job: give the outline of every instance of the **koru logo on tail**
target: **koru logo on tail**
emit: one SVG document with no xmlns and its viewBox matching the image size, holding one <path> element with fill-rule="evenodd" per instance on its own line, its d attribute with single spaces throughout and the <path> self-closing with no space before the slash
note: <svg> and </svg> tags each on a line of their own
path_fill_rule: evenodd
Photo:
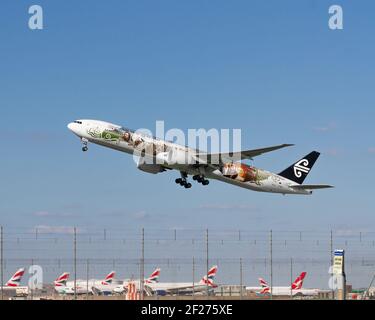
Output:
<svg viewBox="0 0 375 320">
<path fill-rule="evenodd" d="M 309 166 L 308 168 L 309 162 L 307 159 L 303 159 L 299 161 L 294 165 L 294 173 L 297 178 L 301 178 L 302 177 L 302 173 L 308 174 L 310 170 Z"/>
</svg>

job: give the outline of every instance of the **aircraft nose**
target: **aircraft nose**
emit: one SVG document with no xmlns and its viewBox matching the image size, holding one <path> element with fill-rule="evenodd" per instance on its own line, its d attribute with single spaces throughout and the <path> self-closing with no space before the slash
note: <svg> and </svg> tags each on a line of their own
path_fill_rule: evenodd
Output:
<svg viewBox="0 0 375 320">
<path fill-rule="evenodd" d="M 74 128 L 75 130 L 75 124 L 72 122 L 68 124 L 67 127 L 70 131 L 75 132 Z"/>
</svg>

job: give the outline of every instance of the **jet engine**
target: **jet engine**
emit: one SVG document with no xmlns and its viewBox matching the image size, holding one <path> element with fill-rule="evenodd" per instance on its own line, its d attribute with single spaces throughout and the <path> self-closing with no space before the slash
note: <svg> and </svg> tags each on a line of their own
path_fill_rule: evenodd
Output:
<svg viewBox="0 0 375 320">
<path fill-rule="evenodd" d="M 144 157 L 140 157 L 137 166 L 137 168 L 140 170 L 148 173 L 155 174 L 165 171 L 165 169 L 159 164 L 150 163 L 146 163 Z"/>
</svg>

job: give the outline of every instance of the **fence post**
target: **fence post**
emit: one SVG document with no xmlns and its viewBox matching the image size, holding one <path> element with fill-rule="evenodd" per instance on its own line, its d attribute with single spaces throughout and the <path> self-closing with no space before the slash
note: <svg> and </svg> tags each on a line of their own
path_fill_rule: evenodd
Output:
<svg viewBox="0 0 375 320">
<path fill-rule="evenodd" d="M 243 298 L 243 269 L 242 258 L 240 258 L 240 297 L 242 301 Z"/>
<path fill-rule="evenodd" d="M 330 254 L 331 266 L 330 268 L 332 273 L 331 274 L 331 278 L 333 274 L 333 232 L 331 229 L 330 234 Z M 332 285 L 331 291 L 332 299 L 334 299 L 334 289 Z"/>
<path fill-rule="evenodd" d="M 145 243 L 144 234 L 144 228 L 142 228 L 142 232 L 141 249 L 141 257 L 140 274 L 141 272 L 140 281 L 140 299 L 143 300 L 144 300 L 144 279 L 145 275 L 144 264 L 144 241 Z"/>
<path fill-rule="evenodd" d="M 209 287 L 208 282 L 209 264 L 209 246 L 208 229 L 206 229 L 206 288 L 207 298 L 209 295 Z"/>
<path fill-rule="evenodd" d="M 273 298 L 273 237 L 272 230 L 270 230 L 270 282 L 271 286 L 270 289 L 270 293 L 271 301 Z"/>
<path fill-rule="evenodd" d="M 73 247 L 74 255 L 74 300 L 78 299 L 77 298 L 77 264 L 77 260 L 76 251 L 77 247 L 76 231 L 76 227 L 74 227 L 74 243 Z"/>
<path fill-rule="evenodd" d="M 0 247 L 1 245 L 0 251 L 1 267 L 0 266 L 1 272 L 1 300 L 3 300 L 4 296 L 3 288 L 4 286 L 3 268 L 3 226 L 1 226 L 0 229 L 1 234 L 0 235 Z"/>
</svg>

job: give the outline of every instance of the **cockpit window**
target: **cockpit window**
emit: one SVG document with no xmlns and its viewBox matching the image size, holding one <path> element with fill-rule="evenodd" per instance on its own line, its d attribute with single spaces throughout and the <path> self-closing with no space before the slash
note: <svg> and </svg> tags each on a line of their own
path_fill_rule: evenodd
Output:
<svg viewBox="0 0 375 320">
<path fill-rule="evenodd" d="M 80 121 L 74 121 L 74 123 L 81 124 L 83 123 Z"/>
</svg>

